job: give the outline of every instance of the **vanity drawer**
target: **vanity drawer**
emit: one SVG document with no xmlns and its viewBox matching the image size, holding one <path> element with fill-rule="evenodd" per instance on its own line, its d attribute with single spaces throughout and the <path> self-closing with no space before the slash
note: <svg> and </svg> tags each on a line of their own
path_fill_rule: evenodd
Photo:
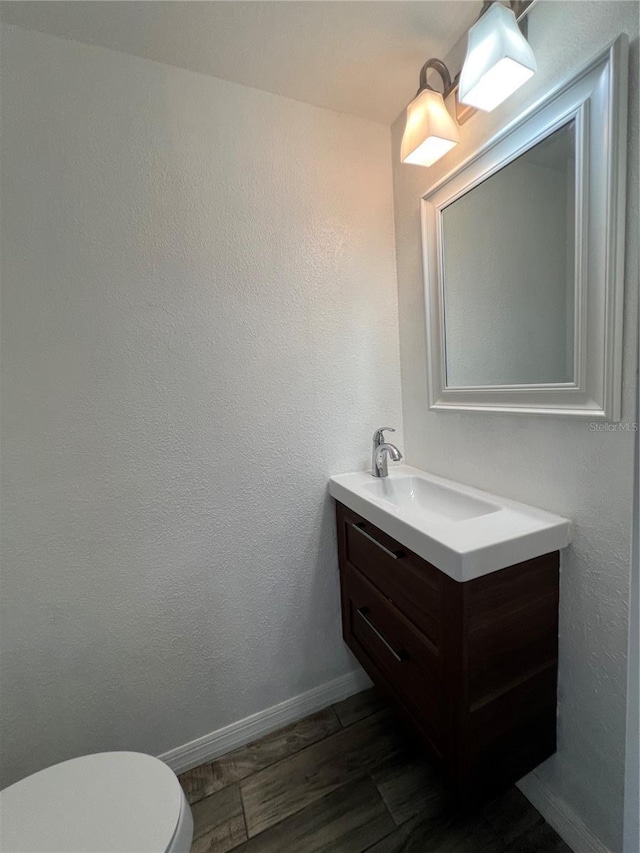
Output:
<svg viewBox="0 0 640 853">
<path fill-rule="evenodd" d="M 347 568 L 344 587 L 346 595 L 345 627 L 348 639 L 353 638 L 364 651 L 427 731 L 435 744 L 441 742 L 442 708 L 441 690 L 439 686 L 440 660 L 437 648 L 424 636 L 371 584 L 355 569 Z"/>
<path fill-rule="evenodd" d="M 337 508 L 339 539 L 345 563 L 357 569 L 417 627 L 430 641 L 434 647 L 439 648 L 441 641 L 441 628 L 440 617 L 443 591 L 442 576 L 438 570 L 355 513 L 338 503 Z"/>
</svg>

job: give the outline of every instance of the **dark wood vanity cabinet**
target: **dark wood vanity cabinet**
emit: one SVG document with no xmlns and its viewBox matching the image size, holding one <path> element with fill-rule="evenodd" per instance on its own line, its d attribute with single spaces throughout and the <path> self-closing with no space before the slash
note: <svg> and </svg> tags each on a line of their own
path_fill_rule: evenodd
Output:
<svg viewBox="0 0 640 853">
<path fill-rule="evenodd" d="M 443 770 L 461 801 L 473 801 L 517 780 L 556 751 L 556 684 L 557 680 L 559 555 L 557 551 L 460 584 L 397 542 L 343 504 L 336 503 L 344 639 L 376 685 L 386 693 L 417 730 Z"/>
</svg>

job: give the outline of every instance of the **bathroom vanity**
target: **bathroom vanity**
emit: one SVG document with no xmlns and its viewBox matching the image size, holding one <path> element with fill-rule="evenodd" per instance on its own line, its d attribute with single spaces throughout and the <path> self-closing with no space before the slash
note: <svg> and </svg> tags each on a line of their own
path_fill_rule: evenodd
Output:
<svg viewBox="0 0 640 853">
<path fill-rule="evenodd" d="M 336 503 L 344 639 L 376 685 L 389 695 L 403 716 L 415 727 L 462 801 L 474 800 L 522 777 L 556 750 L 556 682 L 557 678 L 559 550 L 569 543 L 570 529 L 568 520 L 400 465 L 384 480 L 375 481 L 367 472 L 331 478 L 330 489 Z"/>
</svg>

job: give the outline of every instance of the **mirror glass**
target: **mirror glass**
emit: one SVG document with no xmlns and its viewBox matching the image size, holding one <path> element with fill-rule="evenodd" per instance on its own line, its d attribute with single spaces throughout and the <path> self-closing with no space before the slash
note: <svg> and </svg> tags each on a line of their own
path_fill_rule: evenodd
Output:
<svg viewBox="0 0 640 853">
<path fill-rule="evenodd" d="M 518 385 L 574 382 L 575 222 L 575 121 L 569 122 L 445 207 L 441 212 L 442 270 L 446 387 Z"/>
</svg>

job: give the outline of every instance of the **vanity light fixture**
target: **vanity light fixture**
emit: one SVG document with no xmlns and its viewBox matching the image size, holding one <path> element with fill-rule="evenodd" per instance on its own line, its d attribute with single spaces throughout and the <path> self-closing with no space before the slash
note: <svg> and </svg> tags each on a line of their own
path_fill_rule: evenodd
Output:
<svg viewBox="0 0 640 853">
<path fill-rule="evenodd" d="M 479 20 L 469 29 L 467 53 L 460 76 L 458 97 L 460 102 L 484 111 L 491 111 L 520 87 L 535 73 L 537 67 L 534 54 L 524 35 L 519 29 L 514 8 L 518 9 L 518 4 L 512 2 L 510 9 L 500 3 L 486 0 Z"/>
<path fill-rule="evenodd" d="M 429 59 L 420 70 L 419 89 L 414 99 L 407 108 L 406 124 L 401 146 L 401 162 L 425 166 L 429 166 L 438 160 L 458 143 L 459 137 L 458 125 L 449 112 L 444 101 L 453 88 L 449 72 L 445 64 L 440 59 Z M 442 94 L 431 87 L 427 82 L 426 76 L 429 69 L 433 69 L 442 78 L 443 88 Z"/>
<path fill-rule="evenodd" d="M 476 110 L 491 111 L 529 79 L 537 69 L 535 57 L 526 39 L 526 15 L 537 0 L 509 0 L 508 7 L 498 0 L 484 0 L 480 17 L 469 31 L 466 57 L 461 72 L 453 80 L 445 64 L 439 59 L 429 59 L 421 68 L 418 93 L 406 109 L 406 123 L 401 146 L 401 162 L 429 167 L 442 157 L 459 142 L 458 125 L 464 123 Z M 439 92 L 427 83 L 427 73 L 431 68 L 442 78 L 443 92 Z M 450 100 L 455 104 L 456 120 L 450 114 L 445 101 L 453 91 L 456 96 Z"/>
</svg>

